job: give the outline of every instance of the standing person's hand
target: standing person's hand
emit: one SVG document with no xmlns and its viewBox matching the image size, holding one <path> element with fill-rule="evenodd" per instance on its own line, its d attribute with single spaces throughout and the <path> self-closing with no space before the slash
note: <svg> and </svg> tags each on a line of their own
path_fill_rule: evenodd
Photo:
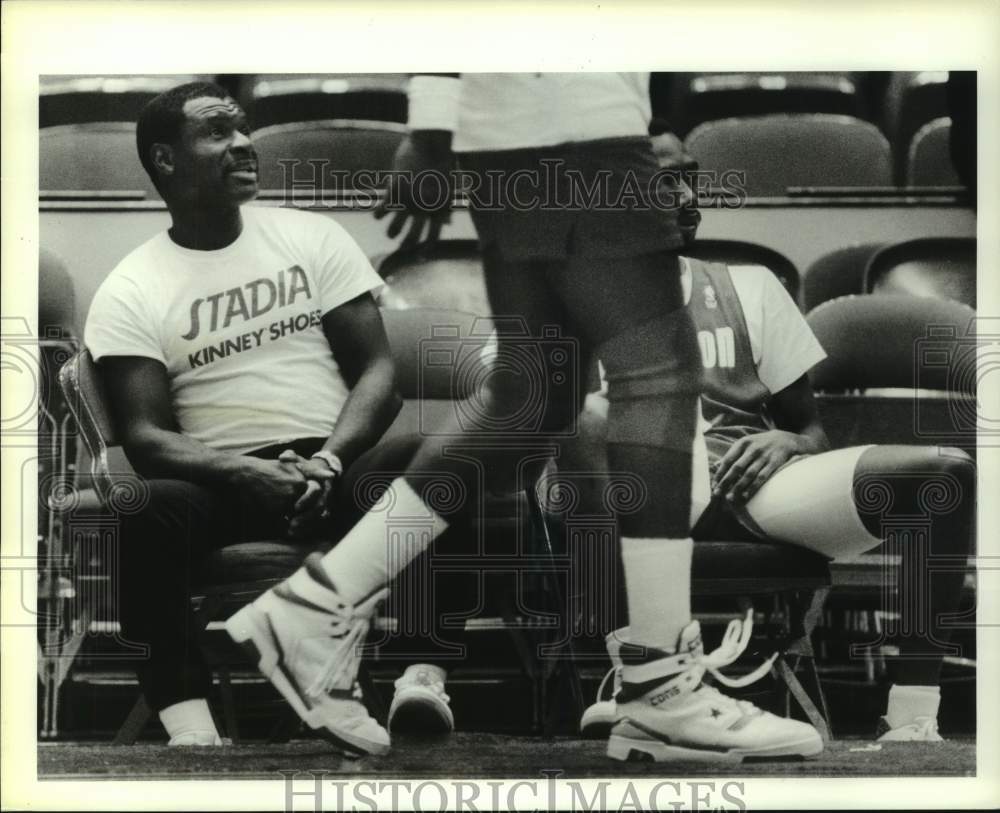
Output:
<svg viewBox="0 0 1000 813">
<path fill-rule="evenodd" d="M 393 168 L 383 201 L 375 209 L 375 219 L 381 219 L 391 212 L 393 215 L 386 234 L 394 240 L 411 220 L 409 229 L 400 247 L 408 250 L 420 243 L 426 226 L 427 232 L 425 243 L 432 244 L 438 240 L 442 226 L 450 220 L 450 209 L 454 191 L 452 178 L 453 156 L 451 150 L 451 133 L 446 131 L 414 131 L 405 137 L 396 151 Z"/>
</svg>

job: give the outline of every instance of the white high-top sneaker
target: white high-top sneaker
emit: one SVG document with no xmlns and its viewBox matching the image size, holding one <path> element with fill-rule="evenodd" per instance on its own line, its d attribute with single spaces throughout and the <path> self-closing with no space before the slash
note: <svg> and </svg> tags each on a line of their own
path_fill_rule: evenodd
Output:
<svg viewBox="0 0 1000 813">
<path fill-rule="evenodd" d="M 356 680 L 360 661 L 359 651 L 365 641 L 372 617 L 378 605 L 389 593 L 384 588 L 353 608 L 342 601 L 319 562 L 319 554 L 309 554 L 303 568 L 311 579 L 304 589 L 292 589 L 289 579 L 269 590 L 227 620 L 225 626 L 232 639 L 246 648 L 258 659 L 258 667 L 308 725 L 348 752 L 382 754 L 389 750 L 390 736 L 370 715 L 361 701 L 361 692 Z"/>
<path fill-rule="evenodd" d="M 609 737 L 607 753 L 612 758 L 623 760 L 636 756 L 659 762 L 674 760 L 699 760 L 741 762 L 744 757 L 816 756 L 824 749 L 821 737 L 812 725 L 767 713 L 749 702 L 733 699 L 701 681 L 706 670 L 726 686 L 745 686 L 766 674 L 774 657 L 740 680 L 725 677 L 718 670 L 736 660 L 749 642 L 752 614 L 745 621 L 735 620 L 728 627 L 721 647 L 710 654 L 704 654 L 698 621 L 693 621 L 682 630 L 675 652 L 665 652 L 626 641 L 621 642 L 621 687 L 616 698 L 616 720 Z"/>
<path fill-rule="evenodd" d="M 625 627 L 608 634 L 605 639 L 606 646 L 612 665 L 599 686 L 595 702 L 584 711 L 580 721 L 580 730 L 583 735 L 594 736 L 605 735 L 616 720 L 617 708 L 615 699 L 621 688 L 621 673 L 622 663 L 620 655 L 621 641 L 629 639 L 630 627 Z M 612 686 L 610 696 L 604 697 L 608 685 Z"/>
</svg>

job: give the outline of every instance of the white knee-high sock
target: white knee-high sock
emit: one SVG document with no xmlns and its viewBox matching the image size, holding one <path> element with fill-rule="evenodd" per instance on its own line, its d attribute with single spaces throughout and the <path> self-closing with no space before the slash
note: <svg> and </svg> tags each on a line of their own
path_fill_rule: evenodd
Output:
<svg viewBox="0 0 1000 813">
<path fill-rule="evenodd" d="M 186 734 L 201 733 L 210 733 L 219 736 L 206 699 L 202 698 L 195 698 L 176 703 L 161 710 L 158 715 L 170 739 Z"/>
<path fill-rule="evenodd" d="M 890 728 L 896 728 L 916 722 L 918 717 L 929 717 L 936 720 L 940 702 L 940 688 L 935 686 L 903 685 L 893 684 L 890 689 L 885 717 Z"/>
<path fill-rule="evenodd" d="M 322 558 L 322 566 L 336 587 L 342 599 L 353 604 L 385 586 L 432 543 L 448 527 L 448 523 L 428 506 L 401 476 L 392 482 L 386 495 L 373 509 L 369 510 L 338 544 Z M 301 571 L 295 576 L 307 578 Z"/>
<path fill-rule="evenodd" d="M 676 647 L 681 630 L 691 622 L 690 590 L 693 543 L 692 539 L 640 538 L 622 537 L 621 547 L 626 583 L 630 633 L 630 640 L 637 644 L 671 650 Z"/>
</svg>

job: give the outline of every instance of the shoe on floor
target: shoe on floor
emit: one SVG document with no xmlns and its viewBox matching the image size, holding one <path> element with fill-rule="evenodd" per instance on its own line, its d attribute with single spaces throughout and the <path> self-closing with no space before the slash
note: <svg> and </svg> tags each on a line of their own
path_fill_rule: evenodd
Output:
<svg viewBox="0 0 1000 813">
<path fill-rule="evenodd" d="M 454 720 L 445 686 L 446 673 L 441 667 L 425 664 L 415 664 L 408 667 L 400 678 L 395 681 L 395 691 L 388 715 L 388 726 L 391 732 L 424 735 L 436 735 L 447 734 L 454 730 Z"/>
<path fill-rule="evenodd" d="M 943 742 L 944 740 L 938 732 L 937 719 L 930 717 L 917 717 L 912 723 L 894 728 L 890 728 L 886 718 L 881 716 L 876 733 L 878 742 Z"/>
<path fill-rule="evenodd" d="M 594 737 L 606 737 L 615 721 L 617 712 L 615 699 L 621 687 L 621 673 L 622 663 L 620 655 L 621 641 L 628 638 L 630 628 L 626 627 L 608 634 L 605 639 L 606 648 L 612 664 L 611 668 L 606 674 L 598 688 L 595 702 L 584 711 L 580 721 L 581 734 Z"/>
<path fill-rule="evenodd" d="M 657 762 L 690 760 L 738 763 L 746 757 L 812 757 L 823 751 L 823 739 L 812 725 L 765 712 L 749 702 L 735 699 L 702 682 L 706 670 L 728 687 L 748 685 L 766 674 L 774 658 L 741 679 L 729 679 L 718 670 L 736 660 L 749 642 L 752 614 L 745 621 L 732 621 L 718 650 L 704 654 L 698 621 L 692 621 L 682 630 L 676 650 L 669 652 L 622 642 L 621 655 L 623 662 L 621 688 L 616 698 L 616 717 L 608 741 L 607 755 L 620 761 L 636 757 Z"/>
<path fill-rule="evenodd" d="M 363 703 L 357 675 L 360 664 L 360 650 L 365 641 L 372 617 L 389 590 L 382 589 L 353 608 L 342 600 L 320 565 L 320 554 L 310 554 L 301 570 L 293 577 L 272 588 L 228 619 L 225 625 L 230 636 L 254 655 L 261 673 L 269 679 L 304 722 L 348 753 L 385 754 L 390 748 L 389 734 L 369 714 Z"/>
</svg>

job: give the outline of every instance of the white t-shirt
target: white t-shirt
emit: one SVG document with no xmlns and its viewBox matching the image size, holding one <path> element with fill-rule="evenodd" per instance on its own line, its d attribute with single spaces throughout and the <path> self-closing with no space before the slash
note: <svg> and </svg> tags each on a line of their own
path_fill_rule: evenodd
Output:
<svg viewBox="0 0 1000 813">
<path fill-rule="evenodd" d="M 189 250 L 176 245 L 164 231 L 125 257 L 100 286 L 90 306 L 84 341 L 96 360 L 109 356 L 140 356 L 163 362 L 168 372 L 173 411 L 181 431 L 212 448 L 238 453 L 297 438 L 329 436 L 349 393 L 321 326 L 322 315 L 360 295 L 381 288 L 382 282 L 359 247 L 340 225 L 326 217 L 290 209 L 243 207 L 243 232 L 233 244 L 216 251 Z"/>
<path fill-rule="evenodd" d="M 647 136 L 651 113 L 648 73 L 573 72 L 567 73 L 462 73 L 458 122 L 453 147 L 456 152 L 508 150 L 627 136 Z"/>
</svg>

